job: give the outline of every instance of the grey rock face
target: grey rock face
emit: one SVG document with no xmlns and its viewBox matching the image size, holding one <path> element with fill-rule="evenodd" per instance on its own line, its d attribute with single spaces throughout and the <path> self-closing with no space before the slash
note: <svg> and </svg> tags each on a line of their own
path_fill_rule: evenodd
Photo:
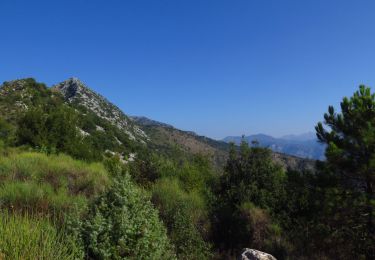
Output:
<svg viewBox="0 0 375 260">
<path fill-rule="evenodd" d="M 118 107 L 114 105 L 105 98 L 99 94 L 95 92 L 89 88 L 77 78 L 71 78 L 67 80 L 56 85 L 51 88 L 54 90 L 60 92 L 68 103 L 76 103 L 85 107 L 90 110 L 96 114 L 100 117 L 108 121 L 123 131 L 128 135 L 130 139 L 135 140 L 142 142 L 148 139 L 147 135 L 136 125 L 132 121 L 129 117 L 122 112 Z"/>
<path fill-rule="evenodd" d="M 276 260 L 276 258 L 271 255 L 264 252 L 259 251 L 254 249 L 245 248 L 243 252 L 239 258 L 239 260 Z"/>
</svg>

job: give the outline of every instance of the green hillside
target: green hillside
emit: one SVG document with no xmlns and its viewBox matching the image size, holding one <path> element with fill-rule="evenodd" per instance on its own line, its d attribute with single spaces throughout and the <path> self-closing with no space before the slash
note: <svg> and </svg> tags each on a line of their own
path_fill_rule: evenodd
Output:
<svg viewBox="0 0 375 260">
<path fill-rule="evenodd" d="M 0 91 L 0 259 L 122 259 L 236 259 L 244 247 L 266 251 L 279 259 L 371 259 L 375 252 L 374 219 L 374 148 L 373 128 L 375 117 L 375 95 L 363 85 L 352 97 L 343 99 L 341 112 L 336 112 L 331 106 L 324 116 L 325 124 L 319 123 L 316 128 L 320 141 L 327 144 L 326 161 L 316 162 L 280 154 L 259 146 L 250 146 L 244 141 L 238 146 L 217 141 L 150 120 L 129 117 L 114 105 L 76 79 L 70 79 L 50 88 L 32 79 L 22 79 L 3 83 Z"/>
</svg>

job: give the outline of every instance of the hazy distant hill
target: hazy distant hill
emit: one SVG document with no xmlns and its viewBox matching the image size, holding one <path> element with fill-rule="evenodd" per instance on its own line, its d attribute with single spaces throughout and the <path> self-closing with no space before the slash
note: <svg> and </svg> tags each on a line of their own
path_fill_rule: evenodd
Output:
<svg viewBox="0 0 375 260">
<path fill-rule="evenodd" d="M 315 140 L 317 139 L 316 134 L 317 133 L 312 132 L 309 132 L 305 133 L 297 135 L 286 135 L 279 138 L 282 139 L 292 141 L 308 141 Z"/>
<path fill-rule="evenodd" d="M 273 151 L 287 154 L 299 157 L 320 160 L 324 160 L 325 156 L 324 157 L 325 146 L 317 141 L 317 139 L 314 133 L 310 132 L 311 133 L 307 133 L 299 135 L 290 135 L 284 136 L 280 138 L 276 138 L 268 135 L 260 134 L 252 135 L 244 137 L 247 142 L 252 143 L 253 141 L 257 141 L 261 147 L 267 147 L 273 150 Z M 229 136 L 223 139 L 223 141 L 228 142 L 233 142 L 236 144 L 240 144 L 242 137 L 240 136 Z"/>
</svg>

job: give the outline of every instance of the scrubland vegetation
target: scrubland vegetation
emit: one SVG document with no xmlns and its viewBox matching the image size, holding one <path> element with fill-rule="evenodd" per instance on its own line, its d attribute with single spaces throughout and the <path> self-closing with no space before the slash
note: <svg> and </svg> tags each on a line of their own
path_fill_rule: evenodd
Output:
<svg viewBox="0 0 375 260">
<path fill-rule="evenodd" d="M 270 150 L 243 142 L 240 147 L 232 146 L 225 167 L 218 171 L 208 156 L 178 151 L 172 155 L 136 144 L 93 115 L 83 120 L 76 120 L 82 115 L 59 100 L 56 93 L 51 100 L 48 89 L 30 79 L 28 82 L 36 97 L 30 101 L 28 110 L 9 117 L 2 115 L 0 122 L 1 153 L 0 164 L 0 259 L 235 259 L 242 248 L 249 247 L 269 252 L 279 259 L 373 259 L 375 254 L 374 209 L 375 97 L 368 88 L 362 87 L 350 99 L 344 98 L 339 114 L 331 107 L 324 117 L 326 126 L 317 124 L 317 134 L 320 140 L 328 145 L 325 162 L 318 162 L 314 172 L 285 170 L 274 161 Z M 139 155 L 134 162 L 123 162 L 119 156 L 104 153 L 108 149 L 124 152 L 135 151 Z M 86 125 L 85 131 L 96 131 L 92 125 L 101 123 L 109 132 L 83 137 L 76 130 Z M 128 147 L 121 148 L 114 140 L 114 133 Z M 1 105 L 9 104 L 9 96 L 2 96 Z"/>
<path fill-rule="evenodd" d="M 26 214 L 21 216 L 22 215 L 13 214 L 4 212 L 0 214 L 0 232 L 1 236 L 0 243 L 0 259 L 75 259 L 80 256 L 75 254 L 74 248 L 62 233 L 57 231 L 55 227 L 45 219 Z"/>
</svg>

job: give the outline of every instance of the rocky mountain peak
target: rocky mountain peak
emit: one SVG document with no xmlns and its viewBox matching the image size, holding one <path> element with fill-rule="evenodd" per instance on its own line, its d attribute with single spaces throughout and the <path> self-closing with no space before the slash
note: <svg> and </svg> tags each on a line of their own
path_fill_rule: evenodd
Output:
<svg viewBox="0 0 375 260">
<path fill-rule="evenodd" d="M 84 106 L 84 107 L 93 112 L 100 117 L 110 122 L 121 130 L 126 132 L 131 140 L 137 140 L 143 142 L 148 139 L 147 135 L 136 125 L 132 121 L 127 115 L 123 113 L 121 109 L 120 109 L 105 98 L 91 89 L 87 86 L 80 80 L 78 78 L 72 77 L 52 87 L 52 90 L 55 91 L 60 92 L 68 103 Z"/>
<path fill-rule="evenodd" d="M 72 77 L 54 86 L 53 87 L 52 89 L 59 91 L 65 98 L 65 99 L 69 101 L 81 93 L 87 91 L 85 92 L 91 91 L 84 83 L 77 78 L 76 77 Z"/>
</svg>

